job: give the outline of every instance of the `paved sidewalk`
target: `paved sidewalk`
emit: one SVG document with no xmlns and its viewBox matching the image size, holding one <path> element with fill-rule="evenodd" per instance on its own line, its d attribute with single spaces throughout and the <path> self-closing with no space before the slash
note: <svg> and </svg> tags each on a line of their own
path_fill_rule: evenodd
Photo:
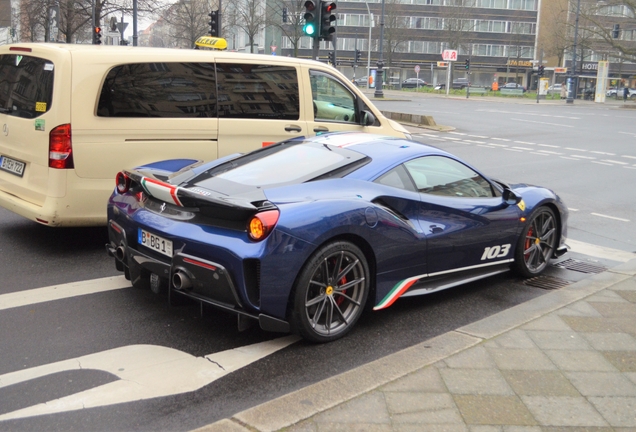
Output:
<svg viewBox="0 0 636 432">
<path fill-rule="evenodd" d="M 197 430 L 203 432 L 287 431 L 292 432 L 353 431 L 542 432 L 575 432 L 636 431 L 636 258 L 627 263 L 412 347 L 258 406 Z"/>
</svg>

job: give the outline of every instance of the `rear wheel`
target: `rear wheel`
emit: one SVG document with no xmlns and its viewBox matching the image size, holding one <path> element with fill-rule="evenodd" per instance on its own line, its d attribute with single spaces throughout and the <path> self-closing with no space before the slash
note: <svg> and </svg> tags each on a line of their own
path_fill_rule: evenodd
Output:
<svg viewBox="0 0 636 432">
<path fill-rule="evenodd" d="M 292 316 L 292 323 L 296 331 L 305 339 L 320 343 L 333 341 L 347 334 L 361 316 L 368 295 L 370 281 L 368 264 L 361 250 L 349 242 L 340 241 L 323 246 L 307 261 L 301 272 L 296 285 Z"/>
<path fill-rule="evenodd" d="M 533 277 L 539 275 L 545 270 L 556 247 L 557 236 L 558 232 L 556 218 L 553 211 L 547 207 L 540 207 L 533 212 L 529 218 L 523 230 L 516 249 L 514 268 L 521 275 L 525 277 Z"/>
</svg>

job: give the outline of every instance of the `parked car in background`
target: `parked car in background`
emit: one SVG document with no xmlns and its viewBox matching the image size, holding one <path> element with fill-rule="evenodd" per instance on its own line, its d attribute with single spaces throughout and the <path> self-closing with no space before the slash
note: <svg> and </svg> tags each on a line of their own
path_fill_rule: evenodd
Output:
<svg viewBox="0 0 636 432">
<path fill-rule="evenodd" d="M 524 93 L 526 90 L 526 88 L 522 85 L 518 83 L 510 82 L 505 84 L 504 85 L 499 87 L 500 90 L 505 89 L 522 89 Z"/>
<path fill-rule="evenodd" d="M 405 88 L 413 88 L 427 86 L 428 84 L 425 80 L 417 78 L 408 78 L 402 82 L 402 87 Z"/>
<path fill-rule="evenodd" d="M 453 81 L 451 87 L 451 88 L 455 89 L 459 89 L 462 90 L 471 85 L 468 79 L 466 78 L 458 78 L 454 80 Z M 440 83 L 434 88 L 438 90 L 441 89 L 445 89 L 445 83 Z"/>
<path fill-rule="evenodd" d="M 607 90 L 606 95 L 612 97 L 616 97 L 616 96 L 618 92 L 618 97 L 619 99 L 623 97 L 624 87 L 619 87 L 617 90 L 615 87 Z M 627 96 L 631 99 L 636 99 L 636 89 L 630 88 L 628 90 L 629 92 L 629 96 Z"/>
<path fill-rule="evenodd" d="M 359 87 L 367 87 L 368 85 L 368 76 L 364 76 L 364 77 L 353 79 L 355 80 L 352 80 L 353 84 Z"/>
</svg>

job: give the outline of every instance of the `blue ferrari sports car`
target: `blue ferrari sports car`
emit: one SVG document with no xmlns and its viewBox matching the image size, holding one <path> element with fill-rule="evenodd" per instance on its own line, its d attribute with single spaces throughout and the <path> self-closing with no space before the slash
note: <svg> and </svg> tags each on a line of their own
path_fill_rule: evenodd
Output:
<svg viewBox="0 0 636 432">
<path fill-rule="evenodd" d="M 309 341 L 329 342 L 350 332 L 365 309 L 382 310 L 400 298 L 430 293 L 514 269 L 521 277 L 534 277 L 544 272 L 550 260 L 566 252 L 567 208 L 552 190 L 523 184 L 510 185 L 489 178 L 450 153 L 412 141 L 359 133 L 333 133 L 281 142 L 247 154 L 237 154 L 210 162 L 183 159 L 158 162 L 117 173 L 116 187 L 108 203 L 109 253 L 134 286 L 149 287 L 154 291 L 167 290 L 170 303 L 187 297 L 237 314 L 240 328 L 257 321 L 265 331 L 296 332 Z"/>
</svg>

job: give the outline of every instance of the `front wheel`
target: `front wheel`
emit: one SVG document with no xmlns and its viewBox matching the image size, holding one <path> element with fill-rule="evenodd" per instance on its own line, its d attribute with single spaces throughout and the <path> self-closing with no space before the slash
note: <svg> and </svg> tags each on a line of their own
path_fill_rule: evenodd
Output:
<svg viewBox="0 0 636 432">
<path fill-rule="evenodd" d="M 534 211 L 528 219 L 518 243 L 515 253 L 514 269 L 521 275 L 528 278 L 536 276 L 540 274 L 545 270 L 556 247 L 557 236 L 558 232 L 556 218 L 554 213 L 549 207 L 540 207 Z"/>
<path fill-rule="evenodd" d="M 339 241 L 324 245 L 309 259 L 303 268 L 297 281 L 291 320 L 294 328 L 301 336 L 309 341 L 323 343 L 339 339 L 350 331 L 362 314 L 368 294 L 370 285 L 369 268 L 364 255 L 358 247 L 349 242 Z"/>
</svg>

